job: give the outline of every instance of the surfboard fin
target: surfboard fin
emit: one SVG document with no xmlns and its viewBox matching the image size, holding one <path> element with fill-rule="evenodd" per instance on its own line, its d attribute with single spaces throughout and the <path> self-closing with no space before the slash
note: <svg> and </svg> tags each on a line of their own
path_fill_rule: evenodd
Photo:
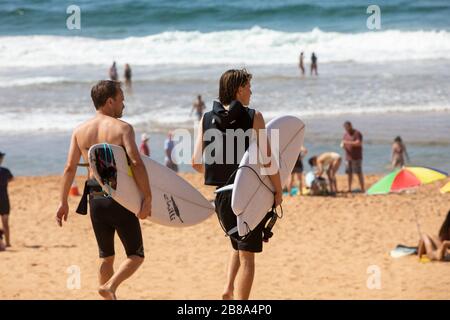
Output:
<svg viewBox="0 0 450 320">
<path fill-rule="evenodd" d="M 227 185 L 216 190 L 215 191 L 216 194 L 218 194 L 218 193 L 230 190 L 233 190 L 234 186 L 234 184 L 230 184 L 232 185 Z"/>
</svg>

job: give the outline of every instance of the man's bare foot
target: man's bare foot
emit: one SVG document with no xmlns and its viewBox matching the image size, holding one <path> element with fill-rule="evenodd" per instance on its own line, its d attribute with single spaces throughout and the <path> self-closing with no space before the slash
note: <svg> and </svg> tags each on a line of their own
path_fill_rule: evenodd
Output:
<svg viewBox="0 0 450 320">
<path fill-rule="evenodd" d="M 105 300 L 117 300 L 117 298 L 114 291 L 111 289 L 105 286 L 100 286 L 98 290 L 98 292 L 104 299 Z"/>
<path fill-rule="evenodd" d="M 233 291 L 231 290 L 229 291 L 225 291 L 222 295 L 222 300 L 234 300 L 233 293 Z"/>
<path fill-rule="evenodd" d="M 11 247 L 11 244 L 9 243 L 10 244 L 6 244 L 6 247 Z"/>
</svg>

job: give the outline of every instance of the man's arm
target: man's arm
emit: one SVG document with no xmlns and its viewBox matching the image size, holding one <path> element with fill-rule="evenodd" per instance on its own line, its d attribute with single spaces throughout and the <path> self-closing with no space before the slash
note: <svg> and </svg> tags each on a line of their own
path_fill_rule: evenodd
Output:
<svg viewBox="0 0 450 320">
<path fill-rule="evenodd" d="M 203 162 L 203 130 L 202 126 L 203 120 L 203 115 L 202 117 L 199 123 L 200 123 L 198 131 L 198 135 L 196 141 L 194 149 L 194 152 L 191 163 L 193 169 L 200 173 L 204 173 L 205 171 L 204 165 Z"/>
<path fill-rule="evenodd" d="M 77 169 L 77 165 L 79 161 L 81 156 L 81 152 L 78 145 L 76 138 L 76 130 L 72 135 L 68 156 L 63 175 L 62 184 L 60 194 L 60 204 L 56 215 L 56 219 L 59 226 L 62 226 L 62 220 L 64 217 L 64 221 L 67 221 L 68 211 L 69 211 L 68 200 L 68 196 L 70 188 L 76 174 Z"/>
<path fill-rule="evenodd" d="M 279 206 L 282 202 L 282 189 L 280 175 L 279 170 L 277 170 L 277 174 L 269 175 L 269 179 L 270 179 L 275 189 L 275 206 Z M 260 130 L 265 130 L 265 122 L 263 117 L 260 112 L 256 112 L 254 117 L 254 121 L 253 128 L 256 130 L 258 151 L 260 147 L 260 132 L 265 132 Z M 267 157 L 270 158 L 272 157 L 272 153 L 270 143 L 266 135 L 261 133 L 261 137 L 265 137 L 267 140 Z M 266 168 L 272 165 L 271 160 L 268 164 L 262 165 Z"/>
<path fill-rule="evenodd" d="M 127 124 L 124 131 L 123 138 L 123 145 L 125 149 L 130 160 L 131 169 L 135 180 L 138 187 L 144 197 L 143 201 L 141 205 L 141 209 L 137 216 L 138 218 L 143 219 L 151 215 L 151 205 L 152 197 L 148 175 L 144 164 L 139 153 L 135 140 L 135 134 L 132 126 Z"/>
<path fill-rule="evenodd" d="M 317 177 L 321 177 L 323 174 L 323 166 L 321 161 L 317 160 L 317 166 L 318 170 L 317 173 Z"/>
</svg>

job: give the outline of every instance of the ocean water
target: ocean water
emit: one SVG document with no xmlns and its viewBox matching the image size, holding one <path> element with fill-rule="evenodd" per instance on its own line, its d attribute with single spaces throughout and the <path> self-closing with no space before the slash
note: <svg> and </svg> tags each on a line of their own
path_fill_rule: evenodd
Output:
<svg viewBox="0 0 450 320">
<path fill-rule="evenodd" d="M 267 120 L 279 115 L 292 114 L 301 117 L 307 124 L 306 146 L 314 153 L 331 150 L 338 151 L 343 121 L 350 120 L 365 134 L 365 171 L 380 173 L 386 172 L 392 140 L 397 135 L 404 137 L 415 165 L 430 165 L 450 172 L 450 3 L 446 1 L 378 1 L 381 11 L 381 30 L 369 30 L 366 25 L 368 1 L 124 1 L 76 1 L 80 8 L 81 30 L 68 30 L 66 26 L 67 8 L 73 1 L 0 1 L 0 150 L 9 153 L 6 162 L 18 174 L 55 174 L 62 170 L 71 130 L 78 124 L 92 116 L 94 109 L 90 100 L 90 88 L 97 80 L 107 78 L 107 69 L 116 60 L 122 77 L 124 63 L 130 63 L 133 73 L 133 91 L 126 91 L 124 120 L 133 124 L 138 132 L 151 132 L 155 160 L 163 160 L 162 144 L 167 131 L 179 128 L 191 129 L 195 121 L 189 114 L 193 99 L 201 93 L 209 107 L 217 96 L 219 76 L 227 69 L 245 67 L 253 74 L 251 107 L 259 109 Z M 309 76 L 310 55 L 313 51 L 318 55 L 319 77 Z M 299 51 L 305 51 L 306 76 L 301 77 L 297 66 Z M 186 164 L 181 170 L 190 170 Z"/>
</svg>

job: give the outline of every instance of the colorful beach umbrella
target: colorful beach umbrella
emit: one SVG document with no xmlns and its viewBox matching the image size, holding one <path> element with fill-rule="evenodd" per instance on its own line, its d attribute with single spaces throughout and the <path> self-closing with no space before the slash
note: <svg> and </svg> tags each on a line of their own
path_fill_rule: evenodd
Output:
<svg viewBox="0 0 450 320">
<path fill-rule="evenodd" d="M 392 172 L 381 179 L 370 188 L 366 193 L 370 195 L 379 194 L 384 194 L 392 192 L 397 192 L 422 185 L 446 178 L 447 177 L 447 173 L 432 168 L 422 167 L 404 167 L 401 169 L 397 169 Z"/>
<path fill-rule="evenodd" d="M 445 186 L 440 189 L 441 193 L 450 193 L 450 182 L 448 182 Z"/>
</svg>

